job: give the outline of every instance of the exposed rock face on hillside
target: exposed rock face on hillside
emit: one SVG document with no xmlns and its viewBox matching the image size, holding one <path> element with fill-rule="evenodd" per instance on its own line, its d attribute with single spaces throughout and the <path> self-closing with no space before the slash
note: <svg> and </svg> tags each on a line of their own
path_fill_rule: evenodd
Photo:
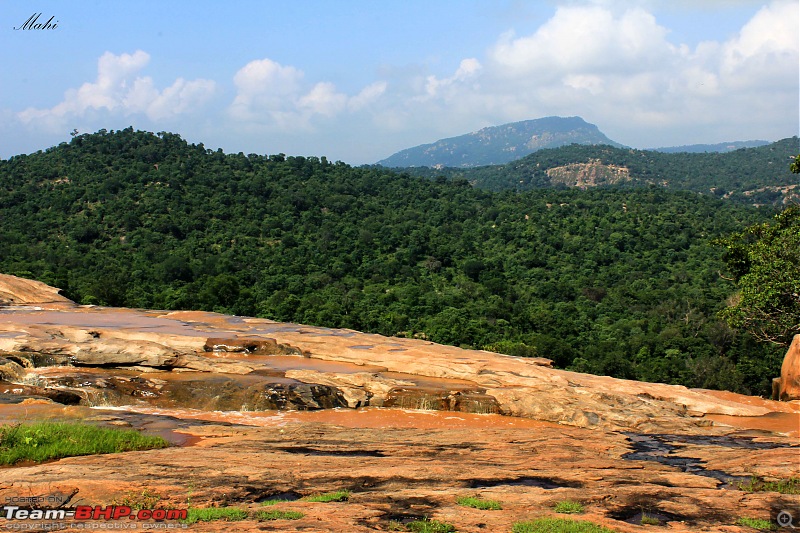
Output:
<svg viewBox="0 0 800 533">
<path fill-rule="evenodd" d="M 754 475 L 776 480 L 798 475 L 798 404 L 579 374 L 550 368 L 547 360 L 531 360 L 437 345 L 430 342 L 200 312 L 164 312 L 78 306 L 53 299 L 54 290 L 37 284 L 31 288 L 5 276 L 0 279 L 0 292 L 17 302 L 13 287 L 26 286 L 26 304 L 0 307 L 0 422 L 40 418 L 83 419 L 92 423 L 129 426 L 166 435 L 184 447 L 112 455 L 70 458 L 47 464 L 0 469 L 0 498 L 53 497 L 63 505 L 109 505 L 156 493 L 160 507 L 235 505 L 255 513 L 264 499 L 288 499 L 278 508 L 306 513 L 296 522 L 263 523 L 251 518 L 235 525 L 235 531 L 386 531 L 412 519 L 426 517 L 453 523 L 460 532 L 509 531 L 514 522 L 553 514 L 552 505 L 568 499 L 582 502 L 587 511 L 581 518 L 622 531 L 639 531 L 642 512 L 669 524 L 669 531 L 747 531 L 735 524 L 740 516 L 768 519 L 784 508 L 796 513 L 794 496 L 742 492 L 736 485 Z M 456 498 L 476 495 L 502 501 L 503 511 L 480 511 L 457 506 Z M 322 504 L 296 500 L 301 496 L 341 489 L 353 492 L 348 503 Z M 191 527 L 205 531 L 230 531 L 231 523 L 211 523 Z"/>
<path fill-rule="evenodd" d="M 593 160 L 587 163 L 576 163 L 548 169 L 546 172 L 552 184 L 563 184 L 569 187 L 575 187 L 583 189 L 604 185 L 612 185 L 631 180 L 629 171 L 626 167 L 604 164 L 598 160 Z"/>
</svg>

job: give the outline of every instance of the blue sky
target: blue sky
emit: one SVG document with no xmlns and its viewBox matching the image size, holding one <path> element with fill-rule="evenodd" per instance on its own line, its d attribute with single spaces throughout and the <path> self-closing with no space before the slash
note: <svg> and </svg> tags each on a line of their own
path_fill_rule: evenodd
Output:
<svg viewBox="0 0 800 533">
<path fill-rule="evenodd" d="M 354 164 L 372 163 L 404 148 L 498 124 L 553 115 L 582 116 L 616 141 L 638 148 L 755 139 L 776 140 L 799 133 L 798 0 L 485 0 L 169 1 L 0 1 L 0 59 L 4 65 L 0 96 L 0 158 L 34 151 L 69 140 L 69 132 L 133 127 L 154 132 L 170 131 L 214 149 L 243 153 L 317 155 Z M 36 12 L 43 23 L 52 16 L 59 26 L 53 30 L 14 30 Z"/>
</svg>

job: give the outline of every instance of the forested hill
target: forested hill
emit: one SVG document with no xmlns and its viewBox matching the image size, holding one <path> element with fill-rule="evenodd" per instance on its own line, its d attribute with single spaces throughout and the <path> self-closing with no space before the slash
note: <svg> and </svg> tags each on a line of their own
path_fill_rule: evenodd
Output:
<svg viewBox="0 0 800 533">
<path fill-rule="evenodd" d="M 455 169 L 411 168 L 403 170 L 430 178 L 441 176 L 451 179 L 465 179 L 477 187 L 495 191 L 510 189 L 520 191 L 542 188 L 563 187 L 587 188 L 601 186 L 636 187 L 656 185 L 667 189 L 693 191 L 745 204 L 778 204 L 800 197 L 800 189 L 797 176 L 789 171 L 789 164 L 800 151 L 800 143 L 795 136 L 764 146 L 741 149 L 725 153 L 667 153 L 601 146 L 573 145 L 538 151 L 524 158 L 504 165 L 469 169 Z"/>
<path fill-rule="evenodd" d="M 393 335 L 404 335 L 522 355 L 540 355 L 554 359 L 558 366 L 624 377 L 768 393 L 770 379 L 778 374 L 782 354 L 726 327 L 715 315 L 734 290 L 720 275 L 722 250 L 710 244 L 714 238 L 766 219 L 773 213 L 701 195 L 657 188 L 570 190 L 537 189 L 521 193 L 494 193 L 470 187 L 466 181 L 427 180 L 378 168 L 356 168 L 321 158 L 228 154 L 188 143 L 173 133 L 154 134 L 130 130 L 81 135 L 47 151 L 0 161 L 0 271 L 38 279 L 64 289 L 67 296 L 83 303 L 167 309 L 202 309 Z"/>
<path fill-rule="evenodd" d="M 558 117 L 554 116 L 483 128 L 478 131 L 402 150 L 376 164 L 389 167 L 414 167 L 418 166 L 463 168 L 484 165 L 502 164 L 516 160 L 538 150 L 573 144 L 578 144 L 622 146 L 608 138 L 593 124 L 588 123 L 579 117 Z"/>
</svg>

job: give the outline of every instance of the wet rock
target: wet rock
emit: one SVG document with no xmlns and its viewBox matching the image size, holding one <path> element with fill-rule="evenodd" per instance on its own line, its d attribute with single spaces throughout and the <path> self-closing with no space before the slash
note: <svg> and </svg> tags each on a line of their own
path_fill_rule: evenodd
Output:
<svg viewBox="0 0 800 533">
<path fill-rule="evenodd" d="M 325 373 L 313 370 L 290 370 L 285 373 L 285 377 L 309 383 L 323 384 L 332 386 L 340 390 L 347 403 L 347 407 L 355 408 L 369 406 L 383 406 L 388 398 L 391 391 L 398 387 L 409 386 L 414 386 L 414 382 L 384 377 L 377 373 L 362 372 L 345 374 L 346 373 Z"/>
<path fill-rule="evenodd" d="M 298 348 L 282 344 L 278 344 L 274 339 L 266 338 L 239 337 L 219 338 L 212 337 L 207 339 L 203 349 L 207 352 L 248 353 L 267 355 L 302 355 L 302 351 Z"/>
<path fill-rule="evenodd" d="M 25 369 L 18 363 L 2 357 L 0 357 L 0 380 L 7 381 L 16 381 L 22 378 L 25 373 Z"/>
<path fill-rule="evenodd" d="M 85 397 L 77 393 L 65 390 L 4 382 L 0 382 L 0 394 L 4 395 L 17 397 L 22 399 L 27 398 L 46 398 L 58 403 L 65 405 L 78 405 L 85 401 Z"/>
<path fill-rule="evenodd" d="M 784 401 L 795 400 L 800 400 L 800 334 L 794 336 L 793 340 L 785 356 L 781 369 L 781 375 L 779 385 L 779 399 Z"/>
</svg>

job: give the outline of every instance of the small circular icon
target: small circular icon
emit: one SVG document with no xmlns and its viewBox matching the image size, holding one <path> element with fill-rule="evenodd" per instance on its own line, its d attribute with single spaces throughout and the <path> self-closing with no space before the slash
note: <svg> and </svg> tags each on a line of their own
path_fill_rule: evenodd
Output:
<svg viewBox="0 0 800 533">
<path fill-rule="evenodd" d="M 777 514 L 776 520 L 779 526 L 784 527 L 789 527 L 795 529 L 792 523 L 793 519 L 792 515 L 788 512 L 784 510 Z"/>
</svg>

